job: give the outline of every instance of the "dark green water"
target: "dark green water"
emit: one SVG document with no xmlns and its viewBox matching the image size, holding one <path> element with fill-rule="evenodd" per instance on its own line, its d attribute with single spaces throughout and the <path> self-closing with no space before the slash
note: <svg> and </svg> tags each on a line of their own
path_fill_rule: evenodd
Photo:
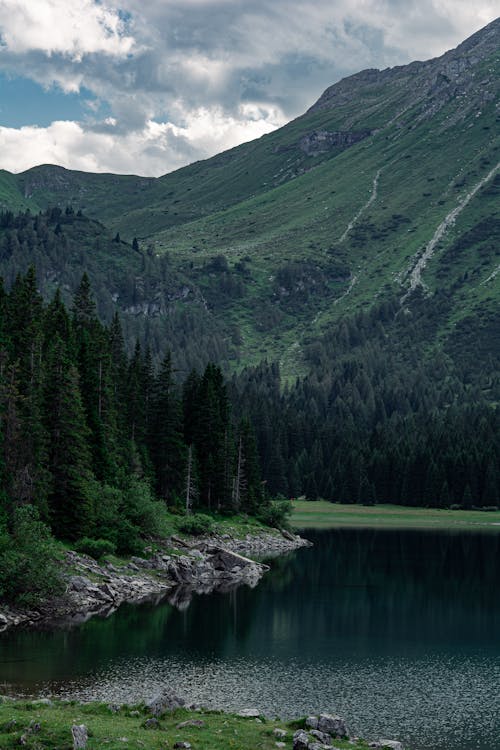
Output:
<svg viewBox="0 0 500 750">
<path fill-rule="evenodd" d="M 308 534 L 316 545 L 272 562 L 272 570 L 254 591 L 244 587 L 227 595 L 196 596 L 187 610 L 181 613 L 167 604 L 124 607 L 108 619 L 95 619 L 72 631 L 6 634 L 0 637 L 0 692 L 59 694 L 121 702 L 149 697 L 166 684 L 195 702 L 232 709 L 257 706 L 270 714 L 293 716 L 324 710 L 341 713 L 349 722 L 351 730 L 369 738 L 398 737 L 413 750 L 497 750 L 500 745 L 500 534 L 486 534 L 342 529 Z"/>
</svg>

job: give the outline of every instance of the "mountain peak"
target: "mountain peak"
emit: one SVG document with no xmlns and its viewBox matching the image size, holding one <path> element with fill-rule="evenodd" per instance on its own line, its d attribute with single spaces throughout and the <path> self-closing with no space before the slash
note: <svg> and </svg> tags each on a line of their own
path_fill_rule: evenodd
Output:
<svg viewBox="0 0 500 750">
<path fill-rule="evenodd" d="M 483 100 L 490 101 L 498 95 L 498 78 L 494 75 L 487 77 L 493 71 L 483 70 L 484 65 L 489 61 L 498 61 L 500 42 L 500 17 L 477 32 L 453 49 L 436 58 L 425 61 L 417 61 L 404 65 L 382 70 L 376 69 L 366 69 L 348 77 L 327 88 L 315 104 L 309 109 L 307 114 L 341 107 L 355 100 L 359 106 L 365 97 L 370 100 L 376 88 L 387 87 L 388 92 L 398 97 L 406 110 L 413 109 L 416 104 L 425 102 L 431 106 L 424 106 L 422 114 L 429 108 L 433 114 L 452 98 L 462 96 L 470 101 L 465 102 L 464 114 L 474 108 L 478 111 Z M 475 74 L 484 72 L 478 81 Z"/>
</svg>

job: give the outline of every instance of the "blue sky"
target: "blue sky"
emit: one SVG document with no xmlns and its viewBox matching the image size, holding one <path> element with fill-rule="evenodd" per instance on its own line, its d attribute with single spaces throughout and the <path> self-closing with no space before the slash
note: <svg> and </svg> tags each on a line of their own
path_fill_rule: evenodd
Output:
<svg viewBox="0 0 500 750">
<path fill-rule="evenodd" d="M 266 133 L 304 111 L 334 82 L 365 67 L 385 67 L 440 55 L 494 19 L 498 10 L 498 0 L 333 0 L 122 0 L 0 0 L 0 167 L 18 172 L 40 163 L 57 163 L 69 168 L 158 175 Z"/>
<path fill-rule="evenodd" d="M 92 93 L 83 86 L 80 91 L 66 93 L 56 85 L 46 88 L 30 79 L 0 73 L 0 125 L 12 128 L 18 128 L 28 125 L 36 125 L 40 127 L 48 127 L 54 119 L 83 121 L 92 116 L 92 119 L 109 117 L 111 112 L 105 102 L 100 102 Z"/>
</svg>

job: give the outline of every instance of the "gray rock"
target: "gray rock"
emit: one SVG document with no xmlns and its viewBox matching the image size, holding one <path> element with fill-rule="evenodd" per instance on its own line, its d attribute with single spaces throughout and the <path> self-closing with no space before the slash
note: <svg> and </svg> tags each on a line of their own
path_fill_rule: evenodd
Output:
<svg viewBox="0 0 500 750">
<path fill-rule="evenodd" d="M 312 742 L 309 746 L 309 750 L 334 750 L 333 746 L 329 745 L 327 745 L 317 742 Z"/>
<path fill-rule="evenodd" d="M 321 743 L 326 745 L 330 744 L 332 739 L 331 735 L 325 732 L 315 729 L 311 729 L 308 734 L 312 736 L 316 739 Z"/>
<path fill-rule="evenodd" d="M 313 716 L 309 716 L 305 721 L 306 727 L 313 729 L 317 729 L 318 727 L 318 717 Z"/>
<path fill-rule="evenodd" d="M 297 730 L 293 736 L 293 750 L 308 750 L 310 742 L 309 735 L 303 730 Z"/>
<path fill-rule="evenodd" d="M 277 741 L 276 743 L 275 741 L 275 746 L 279 748 L 284 748 L 286 747 L 286 743 L 285 742 Z"/>
<path fill-rule="evenodd" d="M 190 719 L 177 724 L 177 728 L 179 729 L 187 727 L 196 727 L 201 728 L 206 726 L 206 722 L 200 719 Z"/>
<path fill-rule="evenodd" d="M 249 566 L 255 566 L 255 562 L 252 560 L 229 550 L 220 547 L 211 557 L 211 562 L 215 570 L 220 570 L 228 572 L 234 569 L 235 566 L 242 568 Z"/>
<path fill-rule="evenodd" d="M 377 743 L 377 748 L 383 749 L 387 748 L 390 750 L 403 750 L 403 746 L 401 742 L 394 740 L 379 739 Z"/>
<path fill-rule="evenodd" d="M 188 742 L 183 741 L 179 741 L 174 744 L 174 748 L 178 750 L 190 750 L 191 746 L 192 745 Z"/>
<path fill-rule="evenodd" d="M 82 592 L 88 589 L 92 584 L 89 578 L 82 576 L 72 576 L 69 580 L 69 588 L 77 592 Z"/>
<path fill-rule="evenodd" d="M 149 718 L 151 719 L 147 719 L 144 723 L 144 727 L 147 729 L 159 729 L 160 725 L 158 719 L 154 718 Z"/>
<path fill-rule="evenodd" d="M 335 737 L 349 737 L 349 735 L 345 722 L 342 718 L 328 714 L 319 714 L 317 729 L 321 731 L 329 734 Z"/>
<path fill-rule="evenodd" d="M 154 697 L 147 705 L 148 708 L 154 716 L 159 716 L 168 711 L 173 711 L 184 706 L 186 701 L 169 690 L 165 690 Z"/>
<path fill-rule="evenodd" d="M 239 717 L 246 718 L 257 718 L 259 717 L 261 712 L 258 709 L 254 708 L 245 708 L 247 709 L 243 709 L 237 713 L 238 718 Z"/>
<path fill-rule="evenodd" d="M 73 750 L 85 750 L 87 743 L 88 737 L 88 733 L 86 725 L 82 724 L 83 725 L 73 725 L 71 730 L 73 739 Z"/>
<path fill-rule="evenodd" d="M 276 728 L 273 730 L 273 734 L 276 738 L 280 739 L 284 739 L 287 735 L 287 731 L 280 728 Z"/>
</svg>

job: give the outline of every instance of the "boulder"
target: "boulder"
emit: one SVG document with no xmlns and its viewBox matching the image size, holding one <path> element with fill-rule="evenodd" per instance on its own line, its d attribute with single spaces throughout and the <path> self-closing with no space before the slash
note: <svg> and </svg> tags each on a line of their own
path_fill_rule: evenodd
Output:
<svg viewBox="0 0 500 750">
<path fill-rule="evenodd" d="M 318 717 L 312 716 L 308 717 L 307 717 L 305 722 L 306 726 L 307 727 L 313 729 L 318 729 Z"/>
<path fill-rule="evenodd" d="M 392 740 L 380 739 L 377 743 L 377 748 L 383 749 L 394 750 L 404 750 L 402 743 L 396 740 Z"/>
<path fill-rule="evenodd" d="M 249 566 L 255 566 L 255 562 L 251 559 L 247 558 L 223 548 L 218 548 L 211 557 L 211 562 L 215 570 L 232 571 L 235 566 L 242 568 Z"/>
<path fill-rule="evenodd" d="M 82 576 L 72 576 L 69 580 L 69 589 L 78 592 L 82 592 L 87 590 L 92 584 L 89 578 Z"/>
<path fill-rule="evenodd" d="M 303 730 L 297 730 L 293 736 L 293 750 L 308 750 L 310 742 L 310 739 L 307 733 Z"/>
<path fill-rule="evenodd" d="M 184 741 L 179 741 L 174 744 L 174 748 L 178 750 L 190 750 L 191 746 L 192 745 L 188 742 Z"/>
<path fill-rule="evenodd" d="M 345 737 L 349 737 L 349 735 L 345 722 L 342 718 L 328 714 L 320 714 L 318 718 L 318 723 L 316 728 L 321 731 L 336 737 L 342 738 Z"/>
<path fill-rule="evenodd" d="M 315 729 L 311 729 L 308 734 L 313 737 L 321 743 L 325 745 L 329 745 L 332 739 L 331 735 L 325 732 Z"/>
<path fill-rule="evenodd" d="M 83 725 L 73 725 L 71 730 L 73 739 L 73 750 L 85 750 L 87 743 L 88 737 L 88 733 L 86 725 L 82 724 Z"/>
<path fill-rule="evenodd" d="M 287 731 L 283 729 L 279 728 L 275 728 L 273 731 L 273 735 L 278 739 L 284 739 L 287 735 Z"/>
<path fill-rule="evenodd" d="M 261 712 L 260 713 L 259 709 L 253 708 L 245 708 L 247 709 L 243 709 L 237 713 L 238 718 L 239 717 L 246 718 L 257 718 L 259 717 Z"/>
<path fill-rule="evenodd" d="M 190 719 L 177 724 L 177 728 L 179 729 L 189 727 L 196 727 L 201 728 L 206 726 L 206 722 L 200 719 Z"/>
<path fill-rule="evenodd" d="M 149 729 L 159 729 L 160 725 L 158 719 L 154 718 L 149 718 L 151 719 L 147 719 L 144 723 L 144 728 Z"/>
<path fill-rule="evenodd" d="M 173 711 L 184 706 L 186 701 L 169 690 L 164 690 L 153 698 L 146 706 L 153 715 L 157 717 L 168 711 Z"/>
</svg>

